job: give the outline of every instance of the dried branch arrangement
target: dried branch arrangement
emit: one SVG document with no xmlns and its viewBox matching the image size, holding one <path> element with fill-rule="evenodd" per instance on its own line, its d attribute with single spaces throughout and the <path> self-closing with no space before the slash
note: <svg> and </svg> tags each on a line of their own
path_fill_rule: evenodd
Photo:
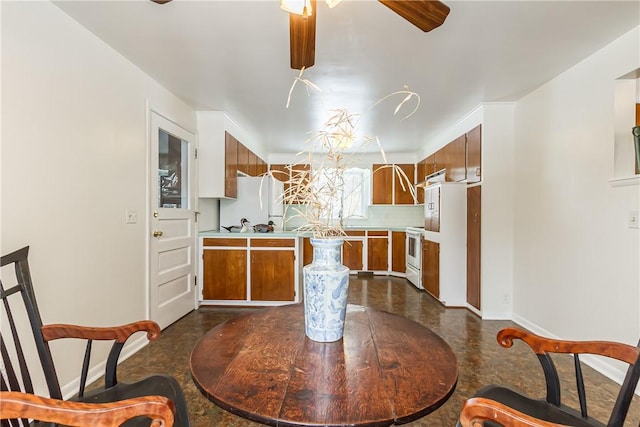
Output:
<svg viewBox="0 0 640 427">
<path fill-rule="evenodd" d="M 306 140 L 304 149 L 297 154 L 301 161 L 288 165 L 286 171 L 272 171 L 268 172 L 275 178 L 285 182 L 283 199 L 287 221 L 298 217 L 303 223 L 295 231 L 311 232 L 316 239 L 344 235 L 345 222 L 351 217 L 351 213 L 345 210 L 343 203 L 345 199 L 345 172 L 358 164 L 362 154 L 371 144 L 375 144 L 383 160 L 383 166 L 377 169 L 393 168 L 400 178 L 399 181 L 403 191 L 410 191 L 415 203 L 416 198 L 413 180 L 408 178 L 401 168 L 388 163 L 384 150 L 377 137 L 357 136 L 356 130 L 359 115 L 343 109 L 331 110 L 331 115 L 320 130 L 311 133 L 310 137 Z M 287 102 L 288 109 L 293 89 L 299 81 L 308 88 L 320 92 L 320 88 L 302 76 L 304 69 L 302 69 L 292 85 Z M 401 94 L 406 96 L 397 108 L 394 114 L 410 99 L 414 96 L 419 100 L 419 95 L 409 91 L 405 85 L 404 90 L 386 96 L 371 107 L 394 95 Z M 332 218 L 335 212 L 339 212 L 338 219 Z M 351 192 L 360 189 L 351 187 Z"/>
</svg>

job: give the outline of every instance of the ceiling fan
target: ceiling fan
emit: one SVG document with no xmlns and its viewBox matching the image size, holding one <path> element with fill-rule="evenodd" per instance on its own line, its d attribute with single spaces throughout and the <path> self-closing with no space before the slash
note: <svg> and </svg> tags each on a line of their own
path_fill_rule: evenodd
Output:
<svg viewBox="0 0 640 427">
<path fill-rule="evenodd" d="M 281 7 L 289 12 L 290 18 L 290 49 L 291 69 L 309 68 L 315 64 L 315 35 L 317 10 L 316 5 L 316 0 L 303 0 L 302 8 L 294 12 L 284 6 L 285 0 L 281 0 Z M 430 31 L 442 25 L 449 13 L 450 8 L 442 2 L 434 0 L 378 0 L 383 4 L 414 25 L 424 32 Z M 341 0 L 326 0 L 329 7 L 335 6 Z"/>
<path fill-rule="evenodd" d="M 316 32 L 317 0 L 281 0 L 281 7 L 289 12 L 290 22 L 290 57 L 292 69 L 298 69 L 309 68 L 315 64 L 315 39 Z M 450 8 L 442 2 L 435 0 L 378 0 L 383 4 L 414 25 L 424 32 L 430 31 L 442 25 L 449 14 Z M 342 0 L 326 0 L 329 7 L 334 7 Z M 164 5 L 172 0 L 151 0 L 156 3 Z"/>
</svg>

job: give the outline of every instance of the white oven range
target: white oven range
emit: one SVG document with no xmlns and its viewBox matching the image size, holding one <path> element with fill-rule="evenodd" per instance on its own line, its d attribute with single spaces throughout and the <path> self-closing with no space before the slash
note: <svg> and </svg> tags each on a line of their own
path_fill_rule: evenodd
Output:
<svg viewBox="0 0 640 427">
<path fill-rule="evenodd" d="M 406 277 L 411 283 L 419 289 L 424 289 L 422 283 L 422 243 L 424 232 L 424 228 L 414 227 L 407 227 L 406 232 Z"/>
</svg>

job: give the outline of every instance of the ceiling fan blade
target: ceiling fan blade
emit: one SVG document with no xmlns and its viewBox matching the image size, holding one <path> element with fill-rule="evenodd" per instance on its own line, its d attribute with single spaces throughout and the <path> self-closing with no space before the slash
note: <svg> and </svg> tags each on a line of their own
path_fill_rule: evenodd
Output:
<svg viewBox="0 0 640 427">
<path fill-rule="evenodd" d="M 291 69 L 297 69 L 308 68 L 314 65 L 315 61 L 316 16 L 317 16 L 316 0 L 311 0 L 312 15 L 306 16 L 290 13 L 290 49 Z"/>
<path fill-rule="evenodd" d="M 450 9 L 447 5 L 439 1 L 427 0 L 378 0 L 391 9 L 402 17 L 416 26 L 426 33 L 442 25 L 449 13 Z"/>
</svg>

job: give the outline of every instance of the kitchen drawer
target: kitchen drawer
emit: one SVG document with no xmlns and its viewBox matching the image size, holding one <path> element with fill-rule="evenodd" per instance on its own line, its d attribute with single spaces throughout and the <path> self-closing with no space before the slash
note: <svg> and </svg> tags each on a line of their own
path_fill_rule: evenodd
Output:
<svg viewBox="0 0 640 427">
<path fill-rule="evenodd" d="M 203 247 L 212 246 L 239 247 L 247 247 L 247 238 L 203 238 Z"/>
<path fill-rule="evenodd" d="M 250 247 L 295 247 L 295 239 L 271 238 L 252 238 L 250 242 Z"/>
</svg>

